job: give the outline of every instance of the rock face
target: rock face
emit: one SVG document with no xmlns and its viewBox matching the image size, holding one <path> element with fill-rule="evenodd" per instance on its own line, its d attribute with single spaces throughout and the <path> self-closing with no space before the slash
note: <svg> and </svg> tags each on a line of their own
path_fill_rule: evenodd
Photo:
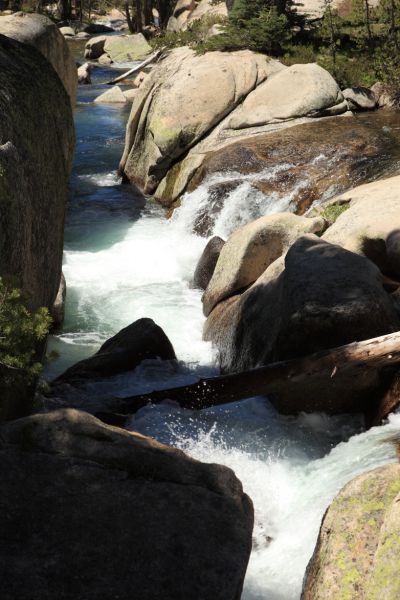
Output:
<svg viewBox="0 0 400 600">
<path fill-rule="evenodd" d="M 345 486 L 332 503 L 324 517 L 314 554 L 308 566 L 301 600 L 335 600 L 342 598 L 357 600 L 364 598 L 371 600 L 397 600 L 400 595 L 399 565 L 400 545 L 400 465 L 389 465 L 375 469 L 358 477 Z"/>
<path fill-rule="evenodd" d="M 65 381 L 97 377 L 95 376 L 105 377 L 132 370 L 144 360 L 159 358 L 163 360 L 172 360 L 176 359 L 175 353 L 171 343 L 163 331 L 152 319 L 142 318 L 123 329 L 104 343 L 96 354 L 89 358 L 81 361 L 69 368 L 59 379 Z"/>
<path fill-rule="evenodd" d="M 313 219 L 302 217 L 289 213 L 278 213 L 260 218 L 236 230 L 229 238 L 221 250 L 214 272 L 203 297 L 204 312 L 207 317 L 218 302 L 238 293 L 256 281 L 269 266 L 277 259 L 285 254 L 294 241 L 306 233 L 322 233 L 325 228 L 325 222 L 322 217 Z"/>
<path fill-rule="evenodd" d="M 163 445 L 143 436 L 107 426 L 85 413 L 71 410 L 63 410 L 15 421 L 1 429 L 0 442 L 0 557 L 4 600 L 28 597 L 32 600 L 52 600 L 58 596 L 65 600 L 75 600 L 79 598 L 132 600 L 132 593 L 142 600 L 189 598 L 224 600 L 239 600 L 251 547 L 253 512 L 251 500 L 243 493 L 241 483 L 230 469 L 218 465 L 201 463 L 190 458 L 180 451 Z"/>
<path fill-rule="evenodd" d="M 11 38 L 34 47 L 50 62 L 60 78 L 70 98 L 72 106 L 75 104 L 77 87 L 77 81 L 76 66 L 67 44 L 62 34 L 56 25 L 49 19 L 43 15 L 18 12 L 10 16 L 0 17 L 0 33 Z"/>
<path fill-rule="evenodd" d="M 22 287 L 30 294 L 32 309 L 41 306 L 51 307 L 56 297 L 60 281 L 63 244 L 64 215 L 67 198 L 67 184 L 71 167 L 74 142 L 74 131 L 71 106 L 66 91 L 49 62 L 34 48 L 0 35 L 0 141 L 0 274 L 14 276 Z M 64 43 L 63 38 L 56 27 L 57 34 Z"/>
<path fill-rule="evenodd" d="M 330 242 L 338 244 L 351 251 L 366 256 L 378 265 L 382 272 L 389 276 L 400 279 L 400 175 L 354 188 L 334 199 L 331 204 L 340 204 L 347 203 L 349 207 L 324 234 L 323 238 Z"/>
<path fill-rule="evenodd" d="M 322 350 L 400 330 L 400 322 L 392 300 L 383 288 L 379 271 L 376 266 L 367 259 L 312 235 L 307 235 L 298 239 L 290 248 L 283 263 L 282 258 L 272 263 L 253 285 L 244 293 L 218 305 L 210 315 L 205 327 L 205 337 L 212 340 L 220 350 L 222 368 L 229 371 L 240 371 L 271 362 L 303 356 Z"/>
<path fill-rule="evenodd" d="M 193 287 L 205 290 L 207 287 L 212 276 L 222 249 L 225 243 L 223 239 L 217 236 L 215 236 L 209 240 L 200 258 L 195 270 L 192 283 Z"/>
<path fill-rule="evenodd" d="M 102 54 L 106 53 L 113 62 L 127 62 L 144 59 L 152 50 L 142 33 L 133 35 L 125 36 L 126 35 L 116 36 L 99 36 L 88 41 L 85 48 L 85 58 L 92 59 L 99 58 Z"/>
</svg>

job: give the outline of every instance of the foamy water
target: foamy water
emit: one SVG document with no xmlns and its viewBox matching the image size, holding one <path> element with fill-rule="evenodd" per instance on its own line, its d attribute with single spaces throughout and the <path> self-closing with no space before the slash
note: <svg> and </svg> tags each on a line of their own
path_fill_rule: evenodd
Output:
<svg viewBox="0 0 400 600">
<path fill-rule="evenodd" d="M 88 396 L 125 396 L 158 388 L 178 386 L 217 372 L 212 347 L 201 339 L 203 321 L 200 292 L 189 287 L 196 263 L 207 241 L 192 233 L 194 223 L 207 206 L 211 186 L 238 178 L 236 173 L 217 174 L 185 197 L 181 207 L 168 222 L 161 208 L 150 202 L 145 203 L 115 177 L 115 169 L 122 151 L 124 125 L 127 114 L 123 109 L 88 104 L 102 89 L 98 84 L 80 91 L 81 101 L 76 113 L 78 147 L 71 187 L 71 203 L 67 222 L 64 268 L 68 288 L 66 321 L 63 333 L 53 338 L 51 345 L 61 356 L 47 368 L 48 377 L 54 376 L 74 362 L 93 353 L 106 338 L 140 317 L 152 317 L 170 337 L 180 361 L 177 365 L 158 361 L 146 361 L 133 372 L 87 385 Z M 142 409 L 130 421 L 130 428 L 181 448 L 199 460 L 224 464 L 233 468 L 256 507 L 253 550 L 246 578 L 243 600 L 299 600 L 305 568 L 314 548 L 322 516 L 333 497 L 345 483 L 358 474 L 396 459 L 394 448 L 387 438 L 400 431 L 400 415 L 393 415 L 387 425 L 362 433 L 362 419 L 320 415 L 280 416 L 264 398 L 254 398 L 242 402 L 199 412 L 182 410 L 169 403 Z M 251 179 L 275 177 L 287 165 L 281 165 L 271 172 L 246 176 L 235 190 L 231 191 L 213 225 L 213 233 L 225 238 L 235 228 L 264 214 L 292 209 L 293 188 L 284 196 L 262 194 L 251 187 Z M 111 78 L 107 71 L 103 80 Z"/>
</svg>

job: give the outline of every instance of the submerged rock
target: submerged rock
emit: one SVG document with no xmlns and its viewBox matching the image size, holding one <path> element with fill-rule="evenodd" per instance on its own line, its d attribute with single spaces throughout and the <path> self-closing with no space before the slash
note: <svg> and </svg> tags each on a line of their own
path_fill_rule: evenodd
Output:
<svg viewBox="0 0 400 600">
<path fill-rule="evenodd" d="M 48 18 L 42 15 L 17 12 L 10 16 L 0 17 L 0 34 L 4 35 L 11 38 L 34 47 L 50 62 L 61 80 L 70 98 L 71 104 L 75 104 L 77 88 L 77 79 L 75 63 L 64 38 L 57 26 Z"/>
<path fill-rule="evenodd" d="M 302 600 L 335 600 L 342 598 L 357 600 L 364 598 L 371 600 L 398 600 L 400 593 L 399 566 L 400 544 L 400 466 L 395 464 L 381 467 L 357 477 L 344 487 L 332 503 L 323 519 L 316 548 L 307 569 L 303 587 Z"/>
<path fill-rule="evenodd" d="M 53 600 L 61 594 L 62 600 L 132 599 L 132 595 L 141 600 L 191 598 L 221 600 L 239 600 L 251 547 L 254 508 L 234 473 L 226 467 L 198 462 L 176 449 L 162 445 L 149 438 L 105 425 L 88 414 L 72 410 L 62 410 L 13 422 L 0 429 L 0 554 L 3 599 L 28 598 L 32 600 Z"/>
<path fill-rule="evenodd" d="M 205 290 L 207 287 L 212 276 L 222 249 L 225 243 L 223 239 L 217 236 L 214 236 L 209 240 L 198 262 L 194 273 L 192 285 L 193 287 Z"/>
<path fill-rule="evenodd" d="M 163 331 L 152 319 L 142 318 L 123 329 L 114 336 L 106 341 L 94 355 L 75 364 L 62 374 L 57 380 L 61 382 L 100 377 L 106 377 L 133 370 L 144 360 L 159 358 L 163 360 L 172 360 L 176 359 L 175 353 L 171 343 Z"/>
</svg>

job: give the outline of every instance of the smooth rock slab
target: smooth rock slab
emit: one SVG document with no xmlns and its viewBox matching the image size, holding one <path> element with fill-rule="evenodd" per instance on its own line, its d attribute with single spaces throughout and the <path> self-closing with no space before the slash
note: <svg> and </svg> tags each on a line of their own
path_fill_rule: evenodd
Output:
<svg viewBox="0 0 400 600">
<path fill-rule="evenodd" d="M 217 465 L 199 463 L 180 451 L 160 444 L 149 438 L 107 426 L 83 412 L 64 410 L 16 421 L 0 429 L 0 575 L 3 600 L 27 599 L 32 600 L 133 600 L 173 600 L 195 598 L 199 600 L 239 600 L 251 547 L 253 512 L 251 501 L 243 492 L 241 484 L 230 469 Z"/>
</svg>

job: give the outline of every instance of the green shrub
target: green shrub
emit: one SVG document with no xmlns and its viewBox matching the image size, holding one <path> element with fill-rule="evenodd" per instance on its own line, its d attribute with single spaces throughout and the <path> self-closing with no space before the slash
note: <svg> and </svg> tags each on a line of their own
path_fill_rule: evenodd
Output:
<svg viewBox="0 0 400 600">
<path fill-rule="evenodd" d="M 32 313 L 28 308 L 27 297 L 21 290 L 2 278 L 0 278 L 0 365 L 6 368 L 11 372 L 15 371 L 20 378 L 22 374 L 27 383 L 31 383 L 41 371 L 42 365 L 36 358 L 38 345 L 44 340 L 49 330 L 51 319 L 46 308 L 41 308 Z"/>
</svg>

